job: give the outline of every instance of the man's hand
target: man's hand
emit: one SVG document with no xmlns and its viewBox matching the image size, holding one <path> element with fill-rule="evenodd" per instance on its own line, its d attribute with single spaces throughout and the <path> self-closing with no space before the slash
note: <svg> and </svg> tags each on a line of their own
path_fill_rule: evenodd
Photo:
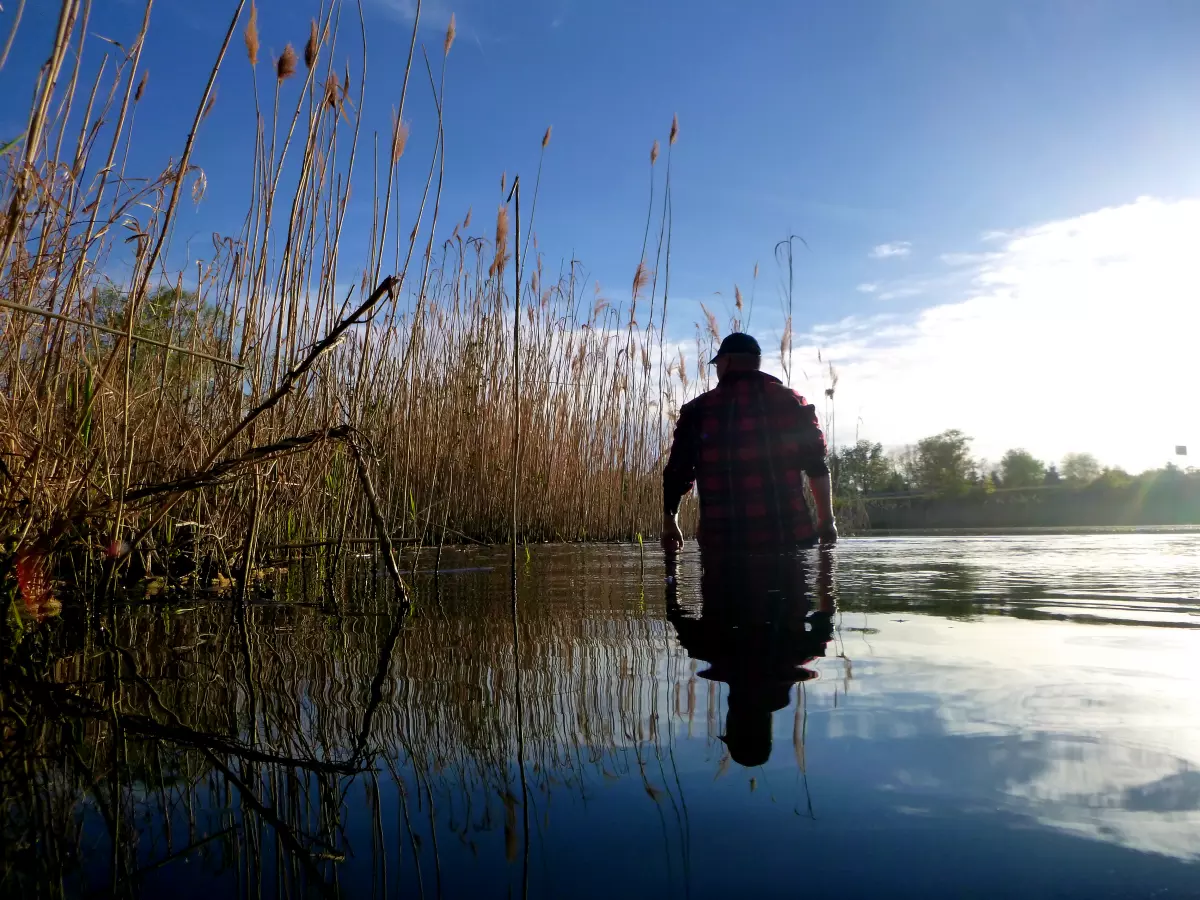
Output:
<svg viewBox="0 0 1200 900">
<path fill-rule="evenodd" d="M 677 520 L 677 516 L 664 513 L 663 525 L 660 539 L 663 550 L 669 554 L 676 553 L 682 549 L 684 542 L 683 536 Z"/>
<path fill-rule="evenodd" d="M 817 533 L 819 540 L 822 545 L 831 545 L 836 544 L 838 537 L 835 521 L 831 518 L 820 522 L 817 524 Z"/>
</svg>

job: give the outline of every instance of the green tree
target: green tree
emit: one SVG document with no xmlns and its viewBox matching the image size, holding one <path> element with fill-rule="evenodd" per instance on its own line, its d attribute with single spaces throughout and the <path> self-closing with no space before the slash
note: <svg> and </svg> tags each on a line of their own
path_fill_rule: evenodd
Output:
<svg viewBox="0 0 1200 900">
<path fill-rule="evenodd" d="M 1090 486 L 1098 488 L 1123 489 L 1133 484 L 1134 479 L 1124 469 L 1117 468 L 1105 468 L 1090 482 Z"/>
<path fill-rule="evenodd" d="M 853 446 L 845 447 L 838 451 L 833 461 L 833 469 L 836 482 L 841 489 L 850 488 L 864 493 L 884 491 L 891 489 L 895 481 L 895 471 L 892 463 L 885 453 L 881 444 L 859 439 Z"/>
<path fill-rule="evenodd" d="M 919 488 L 941 494 L 962 494 L 969 488 L 968 477 L 973 464 L 969 448 L 970 438 L 957 429 L 951 429 L 940 434 L 922 439 L 912 453 L 910 462 L 912 481 Z"/>
<path fill-rule="evenodd" d="M 1027 488 L 1043 484 L 1046 473 L 1046 468 L 1044 463 L 1034 457 L 1026 450 L 1018 448 L 1007 451 L 1000 461 L 1001 474 L 1005 487 L 1012 488 Z"/>
<path fill-rule="evenodd" d="M 1070 453 L 1063 457 L 1061 471 L 1065 480 L 1072 484 L 1081 485 L 1090 483 L 1101 475 L 1101 467 L 1094 455 L 1087 453 Z"/>
<path fill-rule="evenodd" d="M 917 457 L 916 447 L 909 445 L 901 449 L 893 451 L 890 458 L 892 468 L 907 487 L 916 487 Z"/>
</svg>

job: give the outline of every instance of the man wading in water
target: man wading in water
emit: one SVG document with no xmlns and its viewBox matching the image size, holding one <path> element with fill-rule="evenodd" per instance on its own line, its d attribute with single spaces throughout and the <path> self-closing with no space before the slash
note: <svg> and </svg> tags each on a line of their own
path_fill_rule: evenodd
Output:
<svg viewBox="0 0 1200 900">
<path fill-rule="evenodd" d="M 837 535 L 832 509 L 832 494 L 824 440 L 813 405 L 774 377 L 761 371 L 761 348 L 753 336 L 735 332 L 725 338 L 712 362 L 717 368 L 718 386 L 683 406 L 677 422 L 670 457 L 663 476 L 664 496 L 663 549 L 672 554 L 684 546 L 677 516 L 680 501 L 698 481 L 700 504 L 699 544 L 703 553 L 776 553 L 836 542 Z M 815 528 L 805 502 L 803 487 L 805 473 L 818 516 Z"/>
</svg>

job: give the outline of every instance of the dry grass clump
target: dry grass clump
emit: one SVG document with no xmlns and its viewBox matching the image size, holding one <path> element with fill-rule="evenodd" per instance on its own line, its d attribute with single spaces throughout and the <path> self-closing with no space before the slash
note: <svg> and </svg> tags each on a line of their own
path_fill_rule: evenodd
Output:
<svg viewBox="0 0 1200 900">
<path fill-rule="evenodd" d="M 509 208 L 499 207 L 493 241 L 467 235 L 471 212 L 449 234 L 438 228 L 443 143 L 440 118 L 423 193 L 401 205 L 394 179 L 409 138 L 403 97 L 384 133 L 378 173 L 360 152 L 372 143 L 360 100 L 351 103 L 351 73 L 332 70 L 339 4 L 328 2 L 310 25 L 301 79 L 290 42 L 274 63 L 272 92 L 257 91 L 260 40 L 257 7 L 240 2 L 199 99 L 193 132 L 203 125 L 229 45 L 241 28 L 257 112 L 252 153 L 206 173 L 191 163 L 192 140 L 157 176 L 125 171 L 125 161 L 138 138 L 128 98 L 146 88 L 140 57 L 150 18 L 112 66 L 100 67 L 92 85 L 74 77 L 86 25 L 75 0 L 64 0 L 67 10 L 31 112 L 26 143 L 0 159 L 0 533 L 10 557 L 19 548 L 77 548 L 72 558 L 86 568 L 110 558 L 126 564 L 145 552 L 164 558 L 188 536 L 229 566 L 275 544 L 344 543 L 386 532 L 414 539 L 495 540 L 507 537 L 512 430 L 519 422 L 524 438 L 519 464 L 523 496 L 520 532 L 527 539 L 624 539 L 657 528 L 659 477 L 672 412 L 689 381 L 664 348 L 669 241 L 669 153 L 657 254 L 664 272 L 639 260 L 628 310 L 593 300 L 574 261 L 556 279 L 545 274 L 540 256 L 521 266 L 522 378 L 514 394 L 512 352 L 513 287 L 505 263 L 524 248 L 509 247 Z M 244 218 L 177 272 L 168 267 L 184 257 L 169 245 L 182 199 L 201 200 L 208 177 L 252 173 Z M 354 184 L 376 195 L 366 246 L 351 246 L 343 237 Z M 381 516 L 376 522 L 362 493 L 356 459 L 371 468 Z M 453 20 L 443 43 L 447 55 L 456 34 Z"/>
</svg>

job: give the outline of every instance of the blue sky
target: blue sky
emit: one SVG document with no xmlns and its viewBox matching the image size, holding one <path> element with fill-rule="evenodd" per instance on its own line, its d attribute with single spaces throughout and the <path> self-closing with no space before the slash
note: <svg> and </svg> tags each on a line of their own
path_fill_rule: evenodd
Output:
<svg viewBox="0 0 1200 900">
<path fill-rule="evenodd" d="M 649 149 L 678 113 L 681 134 L 673 156 L 672 333 L 687 340 L 701 300 L 720 309 L 760 262 L 755 330 L 777 345 L 779 275 L 771 250 L 789 231 L 805 236 L 810 249 L 798 254 L 797 305 L 800 387 L 819 395 L 815 349 L 840 366 L 841 421 L 890 446 L 956 425 L 972 433 L 983 456 L 1020 443 L 1050 459 L 1078 449 L 1133 468 L 1165 462 L 1166 443 L 1200 442 L 1200 424 L 1185 405 L 1196 375 L 1164 363 L 1162 347 L 1123 348 L 1120 362 L 1083 346 L 1059 351 L 1053 371 L 1078 381 L 1078 391 L 1144 404 L 1147 378 L 1168 398 L 1152 448 L 1064 418 L 1061 404 L 1036 389 L 1052 371 L 1011 346 L 1005 373 L 971 366 L 972 352 L 938 356 L 943 343 L 1010 333 L 999 301 L 968 330 L 937 332 L 921 370 L 902 364 L 930 319 L 960 321 L 975 299 L 1002 288 L 1056 309 L 1050 348 L 1078 345 L 1069 324 L 1100 304 L 1111 327 L 1094 346 L 1110 347 L 1130 313 L 1195 316 L 1181 305 L 1200 281 L 1185 249 L 1165 263 L 1153 242 L 1136 241 L 1149 255 L 1123 264 L 1173 273 L 1148 304 L 1112 296 L 1081 305 L 1078 288 L 1094 271 L 1094 245 L 1074 223 L 1113 209 L 1118 229 L 1197 228 L 1188 199 L 1200 196 L 1200 4 L 1189 2 L 886 0 L 732 3 L 425 0 L 422 37 L 436 61 L 451 10 L 459 27 L 447 74 L 445 223 L 472 208 L 487 221 L 495 214 L 502 170 L 532 179 L 545 126 L 554 126 L 538 203 L 537 232 L 550 269 L 573 252 L 614 299 L 626 294 L 639 254 L 647 202 Z M 151 73 L 132 167 L 159 168 L 179 148 L 234 3 L 159 0 L 143 62 Z M 207 242 L 210 231 L 235 232 L 245 208 L 253 114 L 240 29 L 195 153 L 210 182 L 206 202 L 182 224 L 172 249 L 175 259 Z M 368 36 L 367 125 L 385 132 L 398 92 L 415 0 L 363 0 Z M 29 3 L 21 38 L 6 68 L 0 128 L 16 132 L 53 24 L 55 3 Z M 303 40 L 318 3 L 265 0 L 258 5 L 264 58 Z M 418 70 L 410 87 L 407 184 L 423 179 L 435 129 L 427 80 Z M 98 3 L 89 31 L 127 42 L 136 31 L 142 5 L 126 0 Z M 1021 434 L 1019 421 L 981 417 L 978 406 L 1007 398 L 1043 413 L 1037 433 Z M 1044 259 L 1013 276 L 1013 265 L 1029 264 L 1028 236 L 1057 242 L 1067 268 L 1047 276 Z M 360 66 L 355 7 L 347 4 L 338 51 Z M 1057 287 L 1029 292 L 1030 271 Z M 1117 383 L 1127 365 L 1147 374 Z M 97 59 L 105 46 L 96 38 L 86 49 Z M 370 221 L 364 189 L 358 212 Z"/>
</svg>

